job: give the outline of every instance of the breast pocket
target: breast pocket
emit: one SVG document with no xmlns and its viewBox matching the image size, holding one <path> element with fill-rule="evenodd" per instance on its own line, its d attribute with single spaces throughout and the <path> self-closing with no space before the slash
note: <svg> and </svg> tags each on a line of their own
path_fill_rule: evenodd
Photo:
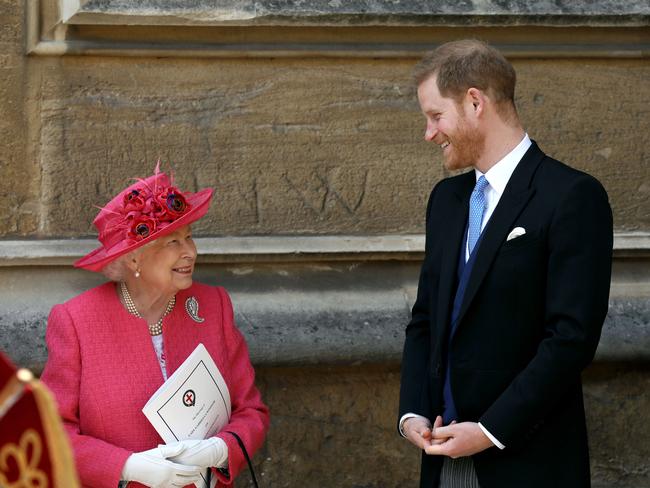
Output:
<svg viewBox="0 0 650 488">
<path fill-rule="evenodd" d="M 504 295 L 512 297 L 517 295 L 520 287 L 529 288 L 533 282 L 542 286 L 545 279 L 546 253 L 544 234 L 538 230 L 504 242 L 495 257 L 489 278 L 492 285 L 501 291 Z"/>
<path fill-rule="evenodd" d="M 517 251 L 522 251 L 528 249 L 528 248 L 541 247 L 543 243 L 542 234 L 538 231 L 534 232 L 528 232 L 525 234 L 505 242 L 501 247 L 498 254 L 505 254 Z"/>
<path fill-rule="evenodd" d="M 501 303 L 502 309 L 510 311 L 513 315 L 511 319 L 522 325 L 531 323 L 531 315 L 543 314 L 543 306 L 546 289 L 546 280 L 548 261 L 548 250 L 545 238 L 545 232 L 528 233 L 504 243 L 494 259 L 491 270 L 486 279 L 485 284 L 496 293 L 491 299 Z"/>
</svg>

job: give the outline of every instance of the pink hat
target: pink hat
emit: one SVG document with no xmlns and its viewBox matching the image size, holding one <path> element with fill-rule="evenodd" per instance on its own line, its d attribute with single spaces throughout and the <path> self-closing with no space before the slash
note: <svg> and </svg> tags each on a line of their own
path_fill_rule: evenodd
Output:
<svg viewBox="0 0 650 488">
<path fill-rule="evenodd" d="M 208 210 L 213 191 L 210 187 L 195 193 L 182 193 L 175 187 L 165 173 L 160 172 L 158 162 L 153 175 L 143 180 L 141 179 L 121 192 L 103 207 L 93 222 L 99 233 L 98 238 L 102 245 L 74 263 L 74 266 L 92 271 L 99 271 L 110 262 L 127 253 L 174 231 L 203 217 Z"/>
</svg>

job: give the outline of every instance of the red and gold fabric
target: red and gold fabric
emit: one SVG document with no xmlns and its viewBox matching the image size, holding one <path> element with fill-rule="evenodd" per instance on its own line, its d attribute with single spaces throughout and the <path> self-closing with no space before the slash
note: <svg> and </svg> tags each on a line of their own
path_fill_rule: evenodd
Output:
<svg viewBox="0 0 650 488">
<path fill-rule="evenodd" d="M 46 387 L 27 370 L 23 369 L 17 371 L 5 356 L 0 353 L 0 488 L 77 488 L 79 485 L 67 436 L 64 431 L 54 400 Z"/>
</svg>

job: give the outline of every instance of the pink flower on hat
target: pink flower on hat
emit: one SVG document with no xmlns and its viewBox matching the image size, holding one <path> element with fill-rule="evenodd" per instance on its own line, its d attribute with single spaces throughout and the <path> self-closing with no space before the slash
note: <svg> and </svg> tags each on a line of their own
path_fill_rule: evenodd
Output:
<svg viewBox="0 0 650 488">
<path fill-rule="evenodd" d="M 141 240 L 151 235 L 161 228 L 174 221 L 192 208 L 182 192 L 173 186 L 165 186 L 156 190 L 156 195 L 149 186 L 146 186 L 131 189 L 124 193 L 122 206 L 118 210 L 118 214 L 122 214 L 122 221 L 126 231 L 125 238 L 133 240 Z"/>
<path fill-rule="evenodd" d="M 205 215 L 208 209 L 213 192 L 209 187 L 195 193 L 189 192 L 182 192 L 174 185 L 173 180 L 160 170 L 159 161 L 152 175 L 133 184 L 121 192 L 103 207 L 93 222 L 98 231 L 101 246 L 75 262 L 75 266 L 98 272 L 109 262 L 124 254 L 173 231 L 181 226 L 188 225 Z"/>
<path fill-rule="evenodd" d="M 133 218 L 127 234 L 127 237 L 134 240 L 140 240 L 144 239 L 148 237 L 156 231 L 157 227 L 156 220 L 150 217 L 143 215 Z"/>
<path fill-rule="evenodd" d="M 145 200 L 144 193 L 143 189 L 139 188 L 137 189 L 133 189 L 125 193 L 123 200 L 123 205 L 124 211 L 128 212 L 133 211 L 142 211 L 145 206 Z"/>
<path fill-rule="evenodd" d="M 161 214 L 161 218 L 172 221 L 182 215 L 192 207 L 188 204 L 184 196 L 177 188 L 171 186 L 160 191 L 156 197 L 157 202 L 162 210 Z"/>
</svg>

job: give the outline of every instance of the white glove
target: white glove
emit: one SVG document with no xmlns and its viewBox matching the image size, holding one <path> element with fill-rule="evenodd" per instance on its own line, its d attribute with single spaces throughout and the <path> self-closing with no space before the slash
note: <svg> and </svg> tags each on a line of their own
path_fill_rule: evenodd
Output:
<svg viewBox="0 0 650 488">
<path fill-rule="evenodd" d="M 219 468 L 227 466 L 228 450 L 226 443 L 220 437 L 213 437 L 203 440 L 189 440 L 181 441 L 166 445 L 159 445 L 158 447 L 166 458 L 176 463 L 187 465 L 198 466 L 205 469 L 211 467 Z M 179 448 L 181 450 L 176 452 Z"/>
<path fill-rule="evenodd" d="M 184 487 L 197 481 L 201 478 L 202 469 L 198 466 L 177 464 L 165 458 L 177 454 L 182 450 L 180 446 L 176 450 L 168 449 L 164 453 L 157 448 L 142 452 L 132 454 L 127 460 L 122 471 L 122 475 L 121 479 L 128 481 L 136 481 L 152 488 Z"/>
</svg>

